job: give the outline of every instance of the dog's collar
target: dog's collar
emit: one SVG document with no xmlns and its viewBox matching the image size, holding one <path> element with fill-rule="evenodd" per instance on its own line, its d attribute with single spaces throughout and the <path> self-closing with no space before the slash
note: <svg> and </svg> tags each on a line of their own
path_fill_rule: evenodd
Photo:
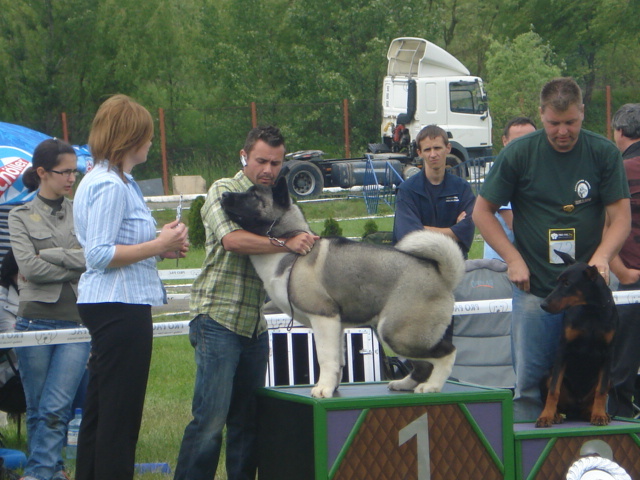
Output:
<svg viewBox="0 0 640 480">
<path fill-rule="evenodd" d="M 275 219 L 270 226 L 265 235 L 271 240 L 272 244 L 283 247 L 285 246 L 282 240 L 278 239 L 274 236 L 272 231 L 277 222 L 278 219 Z M 297 235 L 301 233 L 311 233 L 304 230 L 295 230 L 286 233 L 283 237 L 290 238 Z"/>
</svg>

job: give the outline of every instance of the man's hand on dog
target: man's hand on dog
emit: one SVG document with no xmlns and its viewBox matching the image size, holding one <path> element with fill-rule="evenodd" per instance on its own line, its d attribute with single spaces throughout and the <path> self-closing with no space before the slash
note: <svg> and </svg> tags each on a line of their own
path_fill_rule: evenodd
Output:
<svg viewBox="0 0 640 480">
<path fill-rule="evenodd" d="M 610 274 L 609 264 L 606 258 L 598 257 L 593 256 L 588 264 L 592 266 L 596 266 L 600 274 L 604 279 L 606 284 L 609 285 L 609 272 Z"/>
<path fill-rule="evenodd" d="M 315 243 L 320 237 L 316 235 L 310 234 L 305 232 L 297 235 L 289 239 L 285 242 L 288 249 L 294 253 L 302 255 L 306 255 L 310 252 L 313 247 Z"/>
</svg>

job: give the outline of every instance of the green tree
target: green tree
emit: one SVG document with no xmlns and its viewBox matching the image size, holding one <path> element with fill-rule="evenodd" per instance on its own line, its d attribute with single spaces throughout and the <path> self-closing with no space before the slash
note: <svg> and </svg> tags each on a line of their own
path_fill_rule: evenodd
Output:
<svg viewBox="0 0 640 480">
<path fill-rule="evenodd" d="M 574 0 L 506 0 L 501 12 L 505 34 L 511 38 L 532 29 L 552 45 L 553 50 L 566 62 L 566 74 L 574 77 L 582 85 L 585 105 L 589 107 L 602 63 L 606 61 L 604 47 L 614 41 L 616 37 L 629 37 L 637 44 L 637 2 L 633 0 L 596 0 L 589 2 Z M 619 58 L 629 58 L 625 55 Z"/>
<path fill-rule="evenodd" d="M 530 32 L 517 36 L 514 40 L 502 43 L 495 41 L 491 44 L 487 57 L 487 68 L 489 73 L 487 80 L 487 90 L 489 95 L 494 127 L 493 137 L 495 150 L 499 150 L 501 146 L 500 138 L 503 127 L 510 118 L 517 116 L 527 116 L 537 122 L 538 117 L 539 97 L 540 88 L 546 81 L 561 74 L 561 70 L 549 45 L 544 43 L 540 36 L 534 32 Z"/>
<path fill-rule="evenodd" d="M 512 113 L 534 115 L 526 102 L 536 101 L 540 86 L 564 64 L 548 52 L 554 51 L 566 64 L 562 74 L 575 76 L 584 90 L 589 128 L 602 132 L 606 124 L 603 87 L 611 84 L 615 105 L 636 100 L 640 75 L 637 0 L 596 0 L 587 3 L 574 0 L 407 0 L 398 4 L 374 0 L 247 0 L 242 2 L 186 0 L 106 0 L 24 1 L 0 0 L 0 119 L 61 136 L 60 112 L 67 112 L 72 143 L 85 143 L 94 113 L 103 99 L 115 93 L 125 93 L 137 99 L 157 117 L 159 106 L 165 109 L 170 173 L 189 165 L 232 174 L 237 165 L 237 154 L 246 131 L 251 127 L 250 102 L 258 102 L 258 123 L 274 123 L 284 131 L 289 150 L 319 148 L 336 158 L 344 153 L 341 101 L 349 99 L 351 150 L 356 156 L 371 142 L 379 141 L 381 83 L 386 71 L 386 53 L 391 39 L 402 36 L 423 37 L 442 47 L 461 60 L 473 74 L 490 80 L 490 102 L 497 130 Z M 135 171 L 140 179 L 158 175 L 159 167 L 158 131 L 148 162 Z M 539 39 L 526 42 L 518 36 L 535 32 Z M 519 58 L 499 57 L 501 47 Z M 597 109 L 588 104 L 593 97 L 598 101 Z"/>
<path fill-rule="evenodd" d="M 80 41 L 81 36 L 74 28 L 84 32 L 78 21 L 84 17 L 89 5 L 79 0 L 60 2 L 49 0 L 38 2 L 14 2 L 7 0 L 0 0 L 0 9 L 3 13 L 0 19 L 0 87 L 3 97 L 0 103 L 0 114 L 3 120 L 17 122 L 53 135 L 60 135 L 60 119 L 61 105 L 73 104 L 74 83 L 67 80 L 78 77 L 76 61 L 82 60 L 77 54 L 86 40 Z"/>
</svg>

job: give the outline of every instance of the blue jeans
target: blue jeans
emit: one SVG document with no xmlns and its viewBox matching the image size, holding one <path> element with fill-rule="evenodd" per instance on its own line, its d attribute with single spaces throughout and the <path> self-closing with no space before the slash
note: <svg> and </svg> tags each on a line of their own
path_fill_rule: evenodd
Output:
<svg viewBox="0 0 640 480">
<path fill-rule="evenodd" d="M 227 425 L 226 466 L 228 480 L 255 479 L 257 464 L 257 430 L 256 391 L 259 387 L 264 386 L 269 349 L 267 333 L 251 338 L 241 336 L 225 328 L 206 315 L 198 315 L 190 324 L 189 339 L 195 350 L 196 375 L 192 408 L 193 420 L 186 426 L 173 480 L 209 480 L 215 477 L 222 443 L 223 429 Z"/>
<path fill-rule="evenodd" d="M 563 313 L 555 314 L 550 314 L 544 311 L 540 305 L 544 299 L 523 291 L 514 286 L 513 291 L 512 316 L 512 353 L 516 378 L 514 397 L 514 422 L 536 421 L 542 411 L 543 405 L 540 389 L 540 382 L 549 372 L 553 365 L 563 328 Z"/>
<path fill-rule="evenodd" d="M 49 480 L 55 473 L 65 469 L 61 454 L 71 413 L 71 406 L 77 390 L 86 369 L 90 347 L 90 342 L 53 345 L 46 344 L 46 338 L 42 338 L 42 345 L 16 348 L 20 372 L 27 404 L 26 420 L 29 457 L 25 469 L 25 476 L 31 476 L 41 480 Z M 38 331 L 77 328 L 78 324 L 74 322 L 42 319 L 26 319 L 18 316 L 15 331 Z"/>
</svg>

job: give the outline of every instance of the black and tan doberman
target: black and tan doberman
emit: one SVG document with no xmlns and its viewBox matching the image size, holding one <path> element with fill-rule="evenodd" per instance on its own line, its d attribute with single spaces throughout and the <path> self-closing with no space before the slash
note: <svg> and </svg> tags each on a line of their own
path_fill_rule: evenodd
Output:
<svg viewBox="0 0 640 480">
<path fill-rule="evenodd" d="M 576 262 L 570 255 L 556 251 L 568 267 L 558 278 L 556 286 L 540 306 L 549 313 L 565 312 L 563 333 L 550 375 L 542 381 L 541 390 L 545 406 L 536 423 L 536 427 L 549 427 L 553 424 L 562 423 L 564 414 L 567 419 L 582 419 L 596 425 L 607 425 L 611 420 L 606 411 L 607 397 L 610 386 L 610 375 L 612 356 L 612 342 L 618 322 L 618 315 L 612 294 L 596 267 Z"/>
</svg>

